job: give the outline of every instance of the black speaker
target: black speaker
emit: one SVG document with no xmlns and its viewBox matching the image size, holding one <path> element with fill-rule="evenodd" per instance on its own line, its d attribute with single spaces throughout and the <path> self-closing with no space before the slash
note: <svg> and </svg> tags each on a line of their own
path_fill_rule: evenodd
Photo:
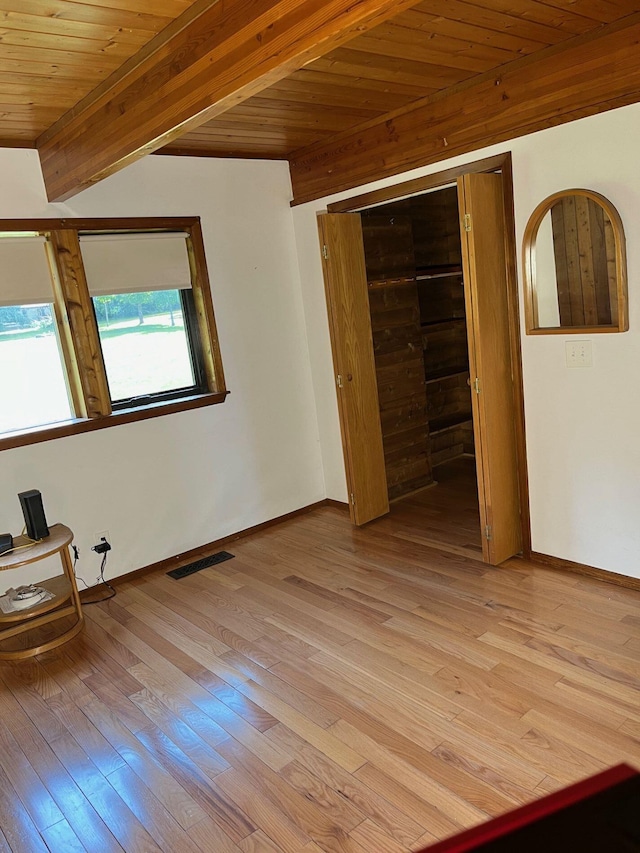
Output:
<svg viewBox="0 0 640 853">
<path fill-rule="evenodd" d="M 13 539 L 11 534 L 0 534 L 0 555 L 4 553 L 13 549 Z"/>
<path fill-rule="evenodd" d="M 22 509 L 26 527 L 26 533 L 29 538 L 33 540 L 40 540 L 50 535 L 46 520 L 41 494 L 38 490 L 33 489 L 18 494 Z"/>
</svg>

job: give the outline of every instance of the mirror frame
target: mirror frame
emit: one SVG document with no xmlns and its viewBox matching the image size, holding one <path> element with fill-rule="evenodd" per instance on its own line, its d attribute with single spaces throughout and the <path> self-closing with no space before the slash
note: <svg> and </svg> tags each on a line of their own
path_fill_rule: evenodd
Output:
<svg viewBox="0 0 640 853">
<path fill-rule="evenodd" d="M 628 291 L 625 235 L 621 218 L 617 210 L 606 197 L 594 191 L 578 188 L 553 193 L 537 206 L 528 220 L 523 237 L 523 260 L 526 334 L 538 335 L 543 334 L 572 334 L 613 333 L 627 331 L 629 327 L 628 310 Z M 617 324 L 571 326 L 539 327 L 536 294 L 536 260 L 535 255 L 537 234 L 543 219 L 557 201 L 568 196 L 581 196 L 592 200 L 603 209 L 611 221 L 615 240 L 616 284 L 618 319 Z"/>
</svg>

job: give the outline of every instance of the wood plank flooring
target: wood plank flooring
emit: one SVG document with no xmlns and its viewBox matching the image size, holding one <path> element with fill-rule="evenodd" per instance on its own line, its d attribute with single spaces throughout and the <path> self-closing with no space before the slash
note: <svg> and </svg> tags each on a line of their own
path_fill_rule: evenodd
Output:
<svg viewBox="0 0 640 853">
<path fill-rule="evenodd" d="M 390 515 L 379 522 L 392 533 L 397 533 L 410 541 L 480 559 L 482 554 L 476 462 L 473 456 L 462 456 L 433 467 L 434 484 L 397 501 L 392 502 Z"/>
<path fill-rule="evenodd" d="M 86 608 L 87 632 L 67 645 L 31 661 L 0 665 L 0 853 L 76 853 L 176 851 L 183 853 L 407 853 L 624 760 L 640 768 L 640 593 L 514 561 L 493 569 L 461 553 L 439 551 L 424 544 L 415 499 L 394 505 L 391 516 L 356 530 L 340 508 L 322 508 L 234 543 L 234 559 L 176 582 L 160 573 L 122 586 L 112 602 Z"/>
</svg>

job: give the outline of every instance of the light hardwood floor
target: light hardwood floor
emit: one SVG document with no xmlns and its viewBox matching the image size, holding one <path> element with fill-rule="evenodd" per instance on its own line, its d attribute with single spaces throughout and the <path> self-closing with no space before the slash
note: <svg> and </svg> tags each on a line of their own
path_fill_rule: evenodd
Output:
<svg viewBox="0 0 640 853">
<path fill-rule="evenodd" d="M 425 545 L 414 497 L 393 507 L 392 515 L 358 531 L 340 509 L 322 508 L 233 544 L 235 559 L 176 582 L 159 573 L 121 587 L 113 602 L 86 608 L 87 632 L 67 645 L 34 661 L 0 665 L 0 851 L 183 853 L 401 853 L 416 849 L 624 760 L 640 767 L 640 593 L 514 561 L 508 567 L 491 568 L 460 553 L 438 551 Z"/>
<path fill-rule="evenodd" d="M 472 456 L 463 456 L 437 466 L 433 470 L 435 484 L 392 503 L 390 515 L 377 523 L 393 534 L 400 534 L 402 538 L 415 543 L 432 546 L 473 558 L 481 559 L 482 551 L 477 479 L 475 470 L 476 462 Z"/>
</svg>

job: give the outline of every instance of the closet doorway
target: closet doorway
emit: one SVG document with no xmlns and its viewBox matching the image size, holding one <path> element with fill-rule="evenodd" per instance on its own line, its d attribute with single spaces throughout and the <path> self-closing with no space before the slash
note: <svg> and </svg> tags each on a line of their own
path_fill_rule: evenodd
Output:
<svg viewBox="0 0 640 853">
<path fill-rule="evenodd" d="M 469 535 L 481 545 L 483 560 L 494 565 L 528 548 L 528 514 L 517 309 L 513 268 L 513 224 L 504 204 L 510 190 L 504 157 L 497 172 L 494 162 L 465 167 L 453 182 L 451 172 L 427 180 L 432 185 L 418 192 L 401 192 L 417 182 L 394 188 L 354 199 L 340 207 L 346 212 L 318 215 L 340 417 L 352 520 L 359 525 L 389 512 L 389 503 L 410 496 L 416 514 L 423 508 L 425 534 L 438 541 L 436 518 L 449 514 L 451 526 L 472 515 L 477 494 L 478 528 Z"/>
</svg>

